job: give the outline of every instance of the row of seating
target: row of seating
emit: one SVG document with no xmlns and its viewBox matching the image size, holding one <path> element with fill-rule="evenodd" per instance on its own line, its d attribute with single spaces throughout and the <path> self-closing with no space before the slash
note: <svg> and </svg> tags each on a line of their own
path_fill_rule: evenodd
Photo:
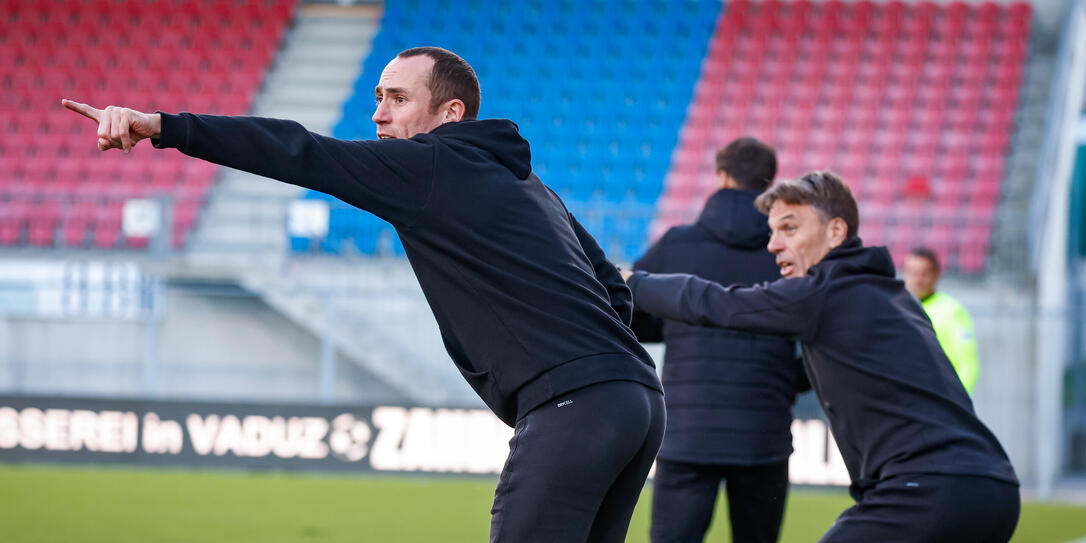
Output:
<svg viewBox="0 0 1086 543">
<path fill-rule="evenodd" d="M 982 25 L 993 25 L 1002 22 L 1012 26 L 1028 26 L 1028 21 L 1031 16 L 1031 8 L 1027 2 L 1017 2 L 1007 5 L 992 1 L 973 3 L 960 1 L 938 2 L 929 1 L 909 2 L 894 0 L 883 2 L 868 0 L 851 1 L 831 0 L 820 2 L 809 0 L 733 0 L 728 3 L 728 17 L 738 17 L 753 16 L 761 18 L 754 24 L 798 24 L 814 22 L 821 20 L 854 22 L 861 28 L 869 27 L 882 21 L 886 24 L 928 24 L 944 22 L 967 22 Z M 801 30 L 808 27 L 802 26 L 796 27 Z"/>
<path fill-rule="evenodd" d="M 123 205 L 133 195 L 104 196 L 100 193 L 87 192 L 52 195 L 35 194 L 33 199 L 25 199 L 6 193 L 0 193 L 0 245 L 23 245 L 43 247 L 69 248 L 90 247 L 105 249 L 129 248 L 136 249 L 147 248 L 149 238 L 125 236 L 122 231 Z M 172 202 L 171 213 L 173 220 L 172 240 L 177 247 L 184 243 L 202 203 L 199 197 L 177 199 Z"/>
<path fill-rule="evenodd" d="M 120 229 L 122 204 L 129 198 L 163 197 L 173 202 L 173 243 L 182 248 L 196 221 L 218 168 L 211 164 L 186 158 L 174 151 L 155 151 L 145 142 L 126 155 L 117 152 L 101 153 L 96 148 L 94 123 L 60 107 L 60 98 L 70 98 L 101 107 L 112 104 L 147 110 L 240 114 L 247 111 L 295 8 L 292 0 L 170 1 L 118 0 L 8 0 L 0 13 L 0 57 L 10 60 L 0 66 L 0 245 L 31 245 L 49 247 L 143 248 L 147 239 L 123 237 Z M 144 37 L 132 32 L 106 32 L 102 29 L 154 28 Z"/>
<path fill-rule="evenodd" d="M 267 26 L 280 27 L 282 22 L 289 19 L 294 7 L 293 3 L 280 0 L 160 0 L 147 1 L 109 0 L 5 0 L 4 22 L 16 24 L 29 24 L 52 21 L 75 24 L 79 23 L 92 24 L 110 21 L 121 22 L 142 22 L 158 25 L 167 25 L 173 22 L 184 22 L 196 25 Z"/>
</svg>

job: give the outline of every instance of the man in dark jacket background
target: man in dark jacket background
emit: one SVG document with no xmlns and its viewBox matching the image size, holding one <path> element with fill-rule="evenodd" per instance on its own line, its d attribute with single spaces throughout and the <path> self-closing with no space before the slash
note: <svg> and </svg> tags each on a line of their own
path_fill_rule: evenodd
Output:
<svg viewBox="0 0 1086 543">
<path fill-rule="evenodd" d="M 461 57 L 443 49 L 427 47 L 403 51 L 385 67 L 375 90 L 377 141 L 343 141 L 309 132 L 297 122 L 271 119 L 143 112 L 111 106 L 103 110 L 65 100 L 63 105 L 98 122 L 98 148 L 130 150 L 139 141 L 150 137 L 156 147 L 173 147 L 191 156 L 327 193 L 389 221 L 397 229 L 410 262 L 437 321 L 449 356 L 468 382 L 499 418 L 516 428 L 491 511 L 491 542 L 621 542 L 664 433 L 665 417 L 661 386 L 652 362 L 628 326 L 633 308 L 629 289 L 593 239 L 566 209 L 560 199 L 532 173 L 530 149 L 510 120 L 476 120 L 481 94 L 474 70 Z"/>
<path fill-rule="evenodd" d="M 768 248 L 775 256 L 783 279 L 751 287 L 725 286 L 688 275 L 626 272 L 637 306 L 650 313 L 688 323 L 779 335 L 800 341 L 808 376 L 825 412 L 852 482 L 850 489 L 857 504 L 843 512 L 821 541 L 828 543 L 892 541 L 909 542 L 997 543 L 1010 541 L 1018 519 L 1020 503 L 1018 481 L 1005 451 L 990 430 L 977 418 L 970 399 L 940 345 L 921 305 L 896 278 L 893 262 L 886 247 L 864 247 L 858 236 L 859 213 L 849 188 L 834 174 L 816 171 L 800 178 L 779 182 L 756 199 L 757 208 L 767 215 L 772 234 Z"/>
<path fill-rule="evenodd" d="M 807 384 L 801 363 L 795 357 L 795 342 L 783 338 L 659 319 L 636 312 L 632 329 L 645 342 L 663 341 L 667 347 L 662 377 L 668 414 L 667 430 L 657 461 L 652 508 L 651 540 L 655 543 L 702 542 L 709 526 L 722 480 L 726 485 L 733 541 L 737 543 L 777 541 L 788 489 L 788 459 L 791 452 L 792 406 L 797 392 Z M 771 184 L 778 169 L 773 148 L 751 137 L 731 142 L 716 154 L 716 172 L 721 188 L 709 198 L 696 222 L 669 229 L 635 264 L 633 269 L 654 273 L 687 273 L 725 285 L 738 284 L 748 286 L 779 278 L 774 256 L 765 249 L 771 235 L 764 216 L 754 206 L 755 198 Z"/>
</svg>

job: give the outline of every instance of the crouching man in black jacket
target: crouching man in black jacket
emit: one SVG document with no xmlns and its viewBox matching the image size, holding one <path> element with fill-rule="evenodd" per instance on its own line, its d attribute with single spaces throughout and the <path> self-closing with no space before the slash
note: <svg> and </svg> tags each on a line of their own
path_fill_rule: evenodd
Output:
<svg viewBox="0 0 1086 543">
<path fill-rule="evenodd" d="M 386 66 L 375 89 L 377 141 L 343 141 L 308 132 L 297 122 L 249 117 L 149 114 L 115 106 L 102 110 L 66 100 L 63 105 L 98 122 L 98 148 L 130 150 L 139 140 L 151 137 L 155 147 L 173 147 L 191 156 L 320 191 L 371 212 L 394 225 L 438 324 L 448 352 L 463 376 L 498 417 L 516 429 L 496 493 L 491 518 L 491 542 L 622 542 L 666 424 L 661 386 L 651 360 L 628 327 L 632 312 L 631 293 L 597 244 L 532 171 L 529 146 L 509 120 L 476 120 L 481 94 L 474 70 L 460 57 L 443 49 L 427 47 L 404 50 Z"/>
<path fill-rule="evenodd" d="M 821 541 L 828 542 L 914 541 L 919 542 L 1008 542 L 1016 526 L 1020 503 L 1017 478 L 1002 446 L 974 413 L 972 403 L 944 353 L 921 306 L 896 278 L 889 252 L 883 247 L 864 247 L 857 235 L 859 219 L 856 204 L 846 184 L 830 173 L 813 173 L 775 185 L 755 200 L 759 210 L 768 215 L 772 233 L 768 248 L 776 257 L 783 279 L 748 288 L 727 287 L 688 275 L 653 275 L 642 272 L 626 273 L 638 309 L 687 323 L 774 334 L 799 340 L 808 377 L 823 406 L 852 481 L 851 490 L 857 504 L 844 512 Z"/>
</svg>

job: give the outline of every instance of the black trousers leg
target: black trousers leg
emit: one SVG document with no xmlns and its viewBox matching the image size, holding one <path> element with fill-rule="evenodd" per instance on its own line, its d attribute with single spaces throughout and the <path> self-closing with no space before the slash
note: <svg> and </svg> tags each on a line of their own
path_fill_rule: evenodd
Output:
<svg viewBox="0 0 1086 543">
<path fill-rule="evenodd" d="M 728 467 L 724 471 L 733 539 L 733 543 L 775 543 L 778 539 L 788 491 L 788 460 L 778 463 L 760 466 Z"/>
<path fill-rule="evenodd" d="M 722 475 L 719 467 L 658 459 L 654 483 L 650 535 L 652 543 L 701 543 L 709 527 L 718 493 Z"/>
<path fill-rule="evenodd" d="M 653 460 L 662 440 L 665 424 L 663 398 L 661 393 L 634 382 L 616 381 L 597 384 L 569 393 L 533 410 L 518 421 L 514 436 L 510 443 L 511 452 L 499 481 L 492 510 L 491 541 L 505 543 L 620 543 L 624 541 L 632 513 Z"/>
<path fill-rule="evenodd" d="M 844 512 L 820 541 L 826 543 L 896 542 L 909 543 L 1006 543 L 1012 537 L 1019 516 L 1020 498 L 1017 485 L 983 477 L 917 474 L 892 477 L 864 492 L 856 504 Z"/>
</svg>

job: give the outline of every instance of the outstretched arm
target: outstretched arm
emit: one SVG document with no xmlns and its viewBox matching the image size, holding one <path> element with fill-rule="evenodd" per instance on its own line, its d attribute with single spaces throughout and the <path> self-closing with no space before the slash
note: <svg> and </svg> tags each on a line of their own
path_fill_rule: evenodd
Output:
<svg viewBox="0 0 1086 543">
<path fill-rule="evenodd" d="M 785 279 L 752 287 L 731 286 L 727 287 L 687 274 L 649 274 L 642 271 L 626 275 L 638 309 L 661 317 L 698 325 L 720 327 L 802 339 L 811 337 L 816 327 L 821 300 L 822 291 L 809 277 Z"/>
<path fill-rule="evenodd" d="M 362 141 L 344 141 L 312 133 L 296 122 L 276 119 L 185 114 L 144 113 L 130 109 L 111 106 L 102 110 L 66 100 L 64 106 L 98 123 L 99 148 L 103 150 L 118 148 L 127 151 L 143 139 L 151 138 L 156 147 L 173 147 L 188 155 L 215 163 L 327 193 L 357 207 L 370 211 L 395 224 L 408 226 L 425 203 L 431 187 L 433 148 L 428 143 L 412 140 Z"/>
</svg>

